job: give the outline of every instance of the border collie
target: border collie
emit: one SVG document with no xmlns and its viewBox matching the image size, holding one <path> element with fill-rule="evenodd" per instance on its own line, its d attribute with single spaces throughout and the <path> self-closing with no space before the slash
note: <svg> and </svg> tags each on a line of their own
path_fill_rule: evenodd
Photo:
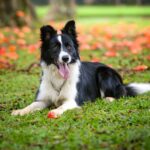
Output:
<svg viewBox="0 0 150 150">
<path fill-rule="evenodd" d="M 56 118 L 62 114 L 67 110 L 77 108 L 79 107 L 87 101 L 94 101 L 98 98 L 108 99 L 106 100 L 112 101 L 121 97 L 130 96 L 134 96 L 145 92 L 150 91 L 150 83 L 132 83 L 127 85 L 123 84 L 123 82 L 120 76 L 116 71 L 109 67 L 103 64 L 99 63 L 85 62 L 81 62 L 79 54 L 78 47 L 77 35 L 75 25 L 75 21 L 71 21 L 67 22 L 63 29 L 62 28 L 61 33 L 58 33 L 53 27 L 48 25 L 41 27 L 41 42 L 42 40 L 41 49 L 41 61 L 42 73 L 41 82 L 34 102 L 25 108 L 13 111 L 11 115 L 23 115 L 27 114 L 36 110 L 41 110 L 50 106 L 55 106 L 55 109 L 51 110 L 48 114 L 48 118 Z"/>
</svg>

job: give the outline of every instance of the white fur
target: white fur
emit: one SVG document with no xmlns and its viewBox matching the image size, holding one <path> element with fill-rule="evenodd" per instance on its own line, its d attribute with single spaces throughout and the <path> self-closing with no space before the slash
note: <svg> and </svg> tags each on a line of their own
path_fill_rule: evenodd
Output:
<svg viewBox="0 0 150 150">
<path fill-rule="evenodd" d="M 150 84 L 148 83 L 132 83 L 127 86 L 129 87 L 133 87 L 131 88 L 135 89 L 135 91 L 139 94 L 140 94 L 150 91 Z"/>
<path fill-rule="evenodd" d="M 76 102 L 72 100 L 67 100 L 69 101 L 64 102 L 62 105 L 57 108 L 50 111 L 50 114 L 52 111 L 55 115 L 55 117 L 57 117 L 61 115 L 62 114 L 64 113 L 62 112 L 66 112 L 64 111 L 76 108 L 80 108 L 76 103 Z"/>
<path fill-rule="evenodd" d="M 59 108 L 56 109 L 51 111 L 55 112 L 56 115 L 61 115 L 64 111 L 78 107 L 77 102 L 76 104 L 75 100 L 77 93 L 76 85 L 79 80 L 79 76 L 80 72 L 79 73 L 80 65 L 80 61 L 78 61 L 74 64 L 70 64 L 69 67 L 70 71 L 70 75 L 68 79 L 66 80 L 65 80 L 59 75 L 58 70 L 56 66 L 52 64 L 48 66 L 43 62 L 41 62 L 41 64 L 43 72 L 42 80 L 40 85 L 39 92 L 37 96 L 36 102 L 34 102 L 25 108 L 20 110 L 13 111 L 12 114 L 13 115 L 23 115 L 28 113 L 39 109 L 43 109 L 51 104 L 53 104 Z M 62 104 L 59 106 L 60 102 Z"/>
<path fill-rule="evenodd" d="M 57 35 L 59 36 L 57 38 L 61 45 L 62 45 L 62 40 L 61 35 Z"/>
<path fill-rule="evenodd" d="M 63 63 L 63 59 L 62 61 L 63 56 L 68 56 L 69 58 L 68 63 L 72 62 L 71 61 L 71 57 L 68 53 L 63 50 L 63 46 L 61 34 L 60 36 L 59 34 L 57 38 L 61 45 L 61 50 L 59 56 L 59 62 L 62 63 Z"/>
<path fill-rule="evenodd" d="M 104 92 L 100 89 L 101 98 L 104 98 L 105 96 Z"/>
<path fill-rule="evenodd" d="M 47 103 L 46 103 L 43 101 L 39 102 L 34 102 L 29 105 L 26 107 L 25 108 L 12 111 L 12 115 L 21 115 L 21 116 L 29 113 L 37 110 L 41 110 L 47 107 Z"/>
<path fill-rule="evenodd" d="M 112 102 L 115 101 L 115 98 L 111 97 L 105 97 L 105 99 L 104 100 L 108 102 Z"/>
</svg>

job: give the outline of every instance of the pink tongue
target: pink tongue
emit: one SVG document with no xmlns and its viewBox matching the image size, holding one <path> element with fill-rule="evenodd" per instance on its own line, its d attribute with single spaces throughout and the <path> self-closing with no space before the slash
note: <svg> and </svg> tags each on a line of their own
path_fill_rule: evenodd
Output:
<svg viewBox="0 0 150 150">
<path fill-rule="evenodd" d="M 69 77 L 70 71 L 67 64 L 59 64 L 59 74 L 65 79 L 67 79 Z"/>
</svg>

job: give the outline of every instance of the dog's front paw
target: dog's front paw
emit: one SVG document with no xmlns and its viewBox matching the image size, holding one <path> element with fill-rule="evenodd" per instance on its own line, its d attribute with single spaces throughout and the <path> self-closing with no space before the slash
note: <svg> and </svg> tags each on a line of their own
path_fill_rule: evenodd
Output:
<svg viewBox="0 0 150 150">
<path fill-rule="evenodd" d="M 17 110 L 13 110 L 11 114 L 12 115 L 16 116 L 17 115 L 23 116 L 24 115 L 29 113 L 27 110 L 23 109 L 19 109 Z"/>
<path fill-rule="evenodd" d="M 48 112 L 48 118 L 57 118 L 61 116 L 62 113 L 63 112 L 58 109 L 55 109 Z"/>
</svg>

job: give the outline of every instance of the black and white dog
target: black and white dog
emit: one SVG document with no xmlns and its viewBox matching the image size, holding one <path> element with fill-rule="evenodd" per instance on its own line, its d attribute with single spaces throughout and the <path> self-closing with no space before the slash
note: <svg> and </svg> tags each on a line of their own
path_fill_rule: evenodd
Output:
<svg viewBox="0 0 150 150">
<path fill-rule="evenodd" d="M 116 71 L 109 67 L 105 65 L 100 63 L 82 62 L 80 60 L 78 48 L 78 44 L 76 30 L 74 21 L 69 21 L 62 30 L 60 34 L 51 26 L 48 25 L 41 28 L 41 39 L 42 43 L 41 48 L 41 58 L 42 76 L 40 86 L 37 93 L 36 100 L 32 104 L 22 109 L 12 111 L 12 115 L 23 115 L 27 114 L 36 110 L 41 110 L 50 106 L 53 105 L 57 108 L 52 110 L 51 110 L 48 115 L 51 119 L 59 116 L 67 110 L 77 108 L 79 107 L 87 101 L 93 101 L 97 98 L 101 98 L 106 99 L 111 101 L 115 98 L 116 99 L 126 96 L 134 96 L 145 92 L 150 91 L 150 84 L 138 83 L 132 83 L 127 85 L 123 84 L 122 80 L 120 76 Z"/>
</svg>

